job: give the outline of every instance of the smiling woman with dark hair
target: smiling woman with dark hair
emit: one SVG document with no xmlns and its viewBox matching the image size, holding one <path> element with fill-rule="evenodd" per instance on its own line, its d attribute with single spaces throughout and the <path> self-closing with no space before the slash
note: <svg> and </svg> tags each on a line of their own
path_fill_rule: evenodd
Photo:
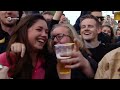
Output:
<svg viewBox="0 0 120 90">
<path fill-rule="evenodd" d="M 58 78 L 57 76 L 55 64 L 53 63 L 56 62 L 51 59 L 50 59 L 50 55 L 48 55 L 47 47 L 48 35 L 48 27 L 46 21 L 43 16 L 39 15 L 27 15 L 26 17 L 22 18 L 15 28 L 15 32 L 14 34 L 11 38 L 8 46 L 7 51 L 1 54 L 0 55 L 0 64 L 4 66 L 9 68 L 8 72 L 8 77 L 10 77 L 16 79 L 38 79 L 53 78 Z M 19 42 L 24 44 L 26 46 L 26 50 L 25 54 L 21 59 L 20 54 L 14 54 L 11 50 L 10 48 L 12 43 L 16 43 L 14 42 Z M 4 75 L 1 71 L 0 74 L 1 75 L 3 74 L 4 76 L 7 75 L 7 73 Z M 51 60 L 50 64 L 49 61 L 50 60 Z M 52 71 L 51 69 L 52 67 Z M 4 68 L 3 69 L 4 71 Z"/>
</svg>

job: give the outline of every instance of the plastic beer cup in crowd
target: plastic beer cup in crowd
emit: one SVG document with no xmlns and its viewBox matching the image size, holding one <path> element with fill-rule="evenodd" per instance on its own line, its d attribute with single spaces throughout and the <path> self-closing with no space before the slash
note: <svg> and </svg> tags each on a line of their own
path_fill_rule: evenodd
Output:
<svg viewBox="0 0 120 90">
<path fill-rule="evenodd" d="M 74 43 L 67 43 L 65 44 L 56 44 L 55 46 L 55 50 L 58 63 L 60 74 L 67 74 L 71 73 L 71 69 L 67 68 L 65 68 L 65 64 L 61 63 L 60 64 L 60 60 L 72 58 L 69 56 L 71 54 L 74 46 Z M 68 56 L 63 56 L 61 55 L 65 55 L 64 54 Z"/>
</svg>

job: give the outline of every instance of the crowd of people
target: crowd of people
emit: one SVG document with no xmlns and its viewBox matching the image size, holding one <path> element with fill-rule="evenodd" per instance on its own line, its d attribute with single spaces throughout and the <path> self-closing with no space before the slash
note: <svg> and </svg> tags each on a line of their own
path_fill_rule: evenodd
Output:
<svg viewBox="0 0 120 90">
<path fill-rule="evenodd" d="M 65 16 L 64 11 L 55 11 L 54 14 L 49 11 L 38 12 L 36 11 L 32 12 L 18 11 L 0 11 L 0 79 L 12 79 L 10 78 L 17 79 L 120 79 L 120 69 L 119 65 L 120 57 L 119 59 L 120 35 L 120 21 L 118 21 L 118 27 L 115 32 L 113 28 L 113 24 L 108 24 L 106 20 L 103 16 L 101 11 L 81 11 L 81 14 L 76 21 L 75 25 L 71 25 L 68 18 Z M 56 55 L 54 45 L 61 44 L 65 44 L 67 43 L 74 43 L 73 51 L 69 56 L 71 57 L 67 59 L 61 59 L 59 63 L 65 64 L 65 68 L 71 69 L 71 73 L 67 74 L 60 74 L 59 64 L 58 64 Z M 11 18 L 11 20 L 8 19 Z M 109 14 L 108 17 L 109 19 Z"/>
</svg>

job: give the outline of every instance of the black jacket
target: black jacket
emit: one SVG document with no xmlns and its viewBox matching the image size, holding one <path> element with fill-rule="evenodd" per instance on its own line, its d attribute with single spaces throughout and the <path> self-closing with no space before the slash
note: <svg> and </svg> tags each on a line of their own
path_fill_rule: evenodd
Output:
<svg viewBox="0 0 120 90">
<path fill-rule="evenodd" d="M 10 39 L 10 35 L 6 32 L 2 30 L 1 25 L 0 26 L 0 40 L 6 39 L 4 40 L 6 41 L 0 42 L 0 53 L 2 53 L 6 51 L 7 46 Z"/>
<path fill-rule="evenodd" d="M 111 37 L 105 33 L 102 32 L 98 34 L 98 40 L 102 42 L 100 43 L 106 43 L 104 44 L 111 43 Z"/>
</svg>

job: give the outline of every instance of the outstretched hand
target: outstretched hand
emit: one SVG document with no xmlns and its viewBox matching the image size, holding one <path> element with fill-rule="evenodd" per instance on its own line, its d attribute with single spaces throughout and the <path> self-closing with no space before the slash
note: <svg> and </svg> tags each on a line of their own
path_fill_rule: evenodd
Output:
<svg viewBox="0 0 120 90">
<path fill-rule="evenodd" d="M 9 68 L 6 66 L 2 66 L 2 68 L 0 70 L 0 79 L 9 79 L 7 72 L 8 72 Z"/>
</svg>

